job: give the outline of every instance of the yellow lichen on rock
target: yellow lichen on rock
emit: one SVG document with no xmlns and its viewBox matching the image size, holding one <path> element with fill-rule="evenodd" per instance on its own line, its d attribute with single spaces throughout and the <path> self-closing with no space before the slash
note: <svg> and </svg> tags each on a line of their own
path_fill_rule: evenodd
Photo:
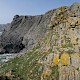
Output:
<svg viewBox="0 0 80 80">
<path fill-rule="evenodd" d="M 75 53 L 71 54 L 69 54 L 66 52 L 64 52 L 64 53 L 60 51 L 60 53 L 59 51 L 56 55 L 55 52 L 50 60 L 48 60 L 48 61 L 50 64 L 47 63 L 48 64 L 44 65 L 43 70 L 41 77 L 41 80 L 47 80 L 48 77 L 50 77 L 53 71 L 52 68 L 57 67 L 58 67 L 59 79 L 60 80 L 66 80 L 67 79 L 68 80 L 68 75 L 69 77 L 70 75 L 69 80 L 74 79 L 75 76 L 75 80 L 79 80 L 79 76 L 80 66 L 80 54 Z M 52 61 L 51 60 L 52 60 L 53 57 L 53 61 Z M 50 61 L 52 62 L 51 63 L 50 62 Z"/>
<path fill-rule="evenodd" d="M 55 55 L 53 59 L 53 63 L 56 65 L 58 65 L 59 61 L 59 53 Z"/>
<path fill-rule="evenodd" d="M 63 53 L 61 56 L 61 63 L 64 65 L 68 65 L 70 61 L 70 57 L 68 53 Z"/>
</svg>

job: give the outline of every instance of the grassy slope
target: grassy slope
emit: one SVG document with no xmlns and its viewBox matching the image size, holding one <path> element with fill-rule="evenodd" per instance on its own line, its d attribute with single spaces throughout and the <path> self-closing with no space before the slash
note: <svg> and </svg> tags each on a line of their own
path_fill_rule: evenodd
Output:
<svg viewBox="0 0 80 80">
<path fill-rule="evenodd" d="M 41 65 L 37 63 L 39 62 L 37 62 L 38 60 L 43 54 L 40 53 L 40 51 L 39 47 L 37 47 L 35 48 L 29 52 L 22 56 L 18 57 L 17 57 L 14 59 L 3 65 L 2 66 L 0 69 L 0 73 L 4 75 L 4 74 L 9 72 L 10 70 L 11 72 L 11 73 L 14 77 L 13 76 L 13 80 L 17 80 L 15 79 L 20 80 L 40 80 L 41 74 L 42 69 L 41 71 L 40 69 Z"/>
<path fill-rule="evenodd" d="M 10 80 L 41 80 L 41 75 L 43 70 L 42 69 L 42 65 L 38 63 L 38 60 L 42 57 L 46 58 L 45 57 L 46 55 L 50 53 L 52 53 L 52 49 L 50 48 L 47 52 L 42 50 L 42 46 L 43 47 L 45 48 L 46 44 L 47 46 L 52 44 L 53 42 L 51 38 L 51 34 L 53 34 L 49 32 L 47 36 L 45 36 L 41 42 L 43 42 L 41 47 L 39 46 L 36 47 L 31 50 L 25 54 L 21 56 L 15 58 L 6 63 L 0 67 L 0 76 L 4 78 L 5 78 L 6 74 L 10 73 L 8 74 L 10 75 L 7 75 L 9 79 Z M 58 74 L 57 69 L 58 71 L 57 67 L 56 65 L 56 67 L 52 67 L 52 74 L 49 76 L 47 76 L 46 80 L 53 80 L 54 76 L 56 79 L 57 80 L 58 80 Z M 6 80 L 8 79 L 4 79 L 2 80 Z M 11 74 L 10 72 L 11 70 Z"/>
</svg>

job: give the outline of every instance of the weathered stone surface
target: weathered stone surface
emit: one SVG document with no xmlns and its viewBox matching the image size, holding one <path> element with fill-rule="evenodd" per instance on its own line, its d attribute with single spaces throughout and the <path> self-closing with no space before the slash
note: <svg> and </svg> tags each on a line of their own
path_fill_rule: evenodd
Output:
<svg viewBox="0 0 80 80">
<path fill-rule="evenodd" d="M 11 23 L 7 29 L 5 29 L 1 37 L 1 44 L 3 48 L 4 50 L 5 48 L 5 52 L 11 52 L 15 53 L 19 52 L 24 49 L 25 47 L 27 51 L 28 50 L 33 47 L 37 45 L 35 44 L 38 44 L 40 38 L 44 36 L 47 31 L 47 29 L 52 29 L 50 30 L 54 29 L 55 36 L 53 36 L 54 40 L 53 45 L 57 46 L 62 47 L 62 45 L 65 45 L 66 41 L 64 37 L 66 33 L 66 37 L 70 38 L 71 40 L 71 44 L 78 44 L 75 42 L 78 42 L 79 43 L 80 36 L 78 35 L 80 31 L 79 29 L 74 29 L 76 27 L 77 28 L 79 28 L 80 22 L 80 3 L 75 3 L 69 7 L 65 6 L 63 6 L 54 10 L 52 10 L 48 12 L 43 15 L 33 16 L 23 16 L 15 15 L 12 22 Z M 76 51 L 74 52 L 76 52 L 78 48 L 74 50 Z M 73 32 L 73 28 L 74 30 Z M 77 39 L 78 37 L 79 39 Z M 77 40 L 79 41 L 76 41 Z"/>
<path fill-rule="evenodd" d="M 45 65 L 43 67 L 42 77 L 41 75 L 41 80 L 46 80 L 47 78 L 48 77 L 52 74 L 50 73 L 55 73 L 51 70 L 53 70 L 55 65 L 56 68 L 58 66 L 59 80 L 80 80 L 80 54 L 75 53 L 71 54 L 65 53 L 60 53 L 60 52 L 56 54 L 55 53 L 51 54 L 53 53 L 46 55 L 48 56 L 46 56 L 44 61 L 42 61 L 43 64 L 41 65 Z M 53 61 L 52 59 L 53 57 Z M 43 63 L 44 62 L 46 63 Z"/>
<path fill-rule="evenodd" d="M 42 66 L 43 70 L 42 68 L 43 72 L 42 70 L 41 80 L 46 80 L 48 75 L 49 76 L 50 76 L 52 72 L 52 70 L 50 66 L 52 62 L 53 57 L 53 53 L 51 53 L 46 56 L 45 57 L 43 61 L 42 58 L 37 62 L 43 65 Z"/>
<path fill-rule="evenodd" d="M 22 70 L 26 69 L 24 74 L 28 80 L 36 79 L 39 80 L 39 79 L 44 80 L 80 80 L 80 20 L 80 11 L 79 4 L 75 3 L 73 5 L 69 7 L 63 6 L 54 10 L 50 11 L 43 15 L 35 16 L 22 16 L 16 15 L 13 20 L 10 26 L 7 30 L 5 30 L 1 38 L 2 43 L 1 43 L 6 52 L 18 52 L 22 50 L 23 48 L 28 50 L 32 47 L 39 43 L 38 47 L 40 48 L 38 50 L 35 46 L 30 52 L 30 53 L 24 54 L 24 57 L 21 56 L 21 61 L 26 61 L 24 64 L 16 64 L 18 69 L 22 69 Z M 13 66 L 14 67 L 10 66 L 11 69 L 15 68 L 14 63 L 12 64 Z M 28 68 L 24 68 L 27 66 L 26 65 L 27 62 Z M 10 75 L 12 74 L 8 72 L 9 76 Z M 37 62 L 40 64 L 39 66 L 37 63 Z M 25 73 L 27 73 L 27 77 L 26 75 Z M 9 66 L 9 65 L 10 64 L 6 65 Z M 19 74 L 18 78 L 20 76 Z M 24 65 L 25 65 L 25 67 L 23 66 Z M 18 67 L 22 66 L 19 68 Z M 16 76 L 16 71 L 15 74 Z M 38 76 L 39 78 L 37 79 Z M 23 50 L 22 52 L 24 52 Z M 30 66 L 30 70 L 29 68 Z M 28 73 L 27 71 L 28 69 Z M 39 76 L 37 75 L 39 74 Z M 32 78 L 31 76 L 32 74 Z M 39 55 L 36 55 L 37 54 Z M 40 55 L 42 56 L 39 56 Z M 40 75 L 39 73 L 40 72 Z"/>
<path fill-rule="evenodd" d="M 0 24 L 0 32 L 3 32 L 5 29 L 6 28 L 11 24 L 8 23 L 6 24 Z"/>
<path fill-rule="evenodd" d="M 80 18 L 80 3 L 76 2 L 70 7 L 70 9 L 74 14 L 74 16 L 79 16 Z"/>
<path fill-rule="evenodd" d="M 59 80 L 79 80 L 80 78 L 79 76 L 80 74 L 79 66 L 80 66 L 80 55 L 76 53 L 75 54 L 71 54 L 70 56 L 68 54 L 64 53 L 61 56 L 59 63 L 57 64 L 58 65 L 58 71 L 59 71 Z M 66 62 L 70 61 L 69 64 Z M 62 59 L 64 59 L 63 61 Z M 55 58 L 55 55 L 54 58 Z M 64 66 L 63 63 L 64 63 Z M 66 66 L 65 63 L 66 63 Z M 65 57 L 66 56 L 66 57 Z M 71 57 L 70 56 L 71 56 Z M 71 59 L 70 59 L 71 58 Z M 65 59 L 66 59 L 66 60 Z M 54 64 L 55 64 L 55 63 Z"/>
<path fill-rule="evenodd" d="M 38 42 L 37 40 L 42 36 L 44 36 L 44 32 L 45 33 L 47 29 L 47 25 L 49 24 L 51 16 L 52 16 L 53 12 L 52 10 L 49 14 L 48 11 L 46 14 L 37 16 L 22 16 L 16 15 L 13 19 L 13 20 L 10 25 L 10 28 L 9 26 L 7 30 L 6 28 L 1 37 L 1 42 L 2 46 L 5 50 L 7 52 L 13 53 L 12 52 L 14 53 L 19 52 L 24 48 L 29 49 L 36 45 Z"/>
<path fill-rule="evenodd" d="M 68 53 L 63 53 L 61 56 L 61 63 L 64 65 L 70 65 L 70 57 Z"/>
<path fill-rule="evenodd" d="M 77 70 L 79 68 L 80 62 L 80 58 L 79 54 L 76 53 L 71 55 L 71 60 L 72 66 L 76 68 Z"/>
<path fill-rule="evenodd" d="M 60 80 L 80 80 L 80 53 L 79 55 L 80 51 L 80 31 L 79 27 L 80 29 L 79 21 L 80 17 L 79 16 L 80 8 L 78 8 L 79 4 L 74 3 L 71 7 L 67 7 L 67 9 L 66 11 L 66 7 L 61 7 L 56 10 L 55 11 L 55 12 L 51 18 L 51 21 L 48 27 L 49 31 L 47 32 L 46 37 L 47 35 L 49 39 L 46 38 L 46 40 L 44 40 L 44 44 L 45 42 L 44 47 L 46 51 L 47 49 L 47 51 L 51 48 L 52 48 L 53 54 L 53 60 L 51 61 L 52 63 L 51 65 L 49 64 L 51 66 L 50 70 L 51 68 L 53 71 L 53 67 L 55 70 L 54 66 L 57 67 L 58 67 L 59 79 Z M 42 80 L 45 80 L 49 77 L 45 77 L 47 78 Z M 46 44 L 48 44 L 47 47 L 46 49 Z M 78 11 L 78 13 L 77 13 L 74 11 Z M 54 78 L 56 80 L 55 75 Z M 57 70 L 55 73 L 56 75 Z M 54 73 L 54 71 L 51 72 Z M 46 64 L 48 64 L 47 62 Z M 43 79 L 43 76 L 42 77 Z"/>
</svg>

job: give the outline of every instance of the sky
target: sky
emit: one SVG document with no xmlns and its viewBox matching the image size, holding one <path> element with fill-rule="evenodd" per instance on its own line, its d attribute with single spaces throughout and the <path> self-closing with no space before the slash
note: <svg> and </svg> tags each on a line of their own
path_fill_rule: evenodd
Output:
<svg viewBox="0 0 80 80">
<path fill-rule="evenodd" d="M 14 15 L 18 14 L 19 15 L 38 15 L 43 14 L 49 10 L 60 7 L 61 6 L 69 6 L 73 4 L 75 2 L 80 2 L 80 0 L 0 0 L 0 24 L 4 24 L 9 23 L 11 22 L 14 16 Z"/>
</svg>

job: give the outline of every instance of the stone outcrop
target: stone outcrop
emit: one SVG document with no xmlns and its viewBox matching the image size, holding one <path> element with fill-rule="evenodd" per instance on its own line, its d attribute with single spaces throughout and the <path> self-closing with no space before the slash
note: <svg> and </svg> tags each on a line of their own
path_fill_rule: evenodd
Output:
<svg viewBox="0 0 80 80">
<path fill-rule="evenodd" d="M 47 63 L 43 65 L 46 65 L 44 66 L 43 71 L 41 76 L 41 80 L 47 80 L 49 78 L 51 80 L 80 80 L 80 68 L 79 70 L 80 66 L 80 46 L 79 48 L 80 42 L 79 44 L 80 40 L 80 23 L 79 25 L 80 21 L 80 4 L 78 3 L 74 3 L 73 5 L 69 7 L 63 6 L 55 10 L 55 14 L 53 14 L 53 16 L 51 18 L 50 24 L 48 25 L 48 29 L 46 35 L 45 34 L 45 39 L 43 39 L 44 41 L 42 42 L 43 48 L 42 48 L 44 52 L 44 53 L 48 54 L 48 57 L 52 52 L 53 54 L 53 58 L 52 60 L 52 55 L 49 59 L 47 58 L 45 59 L 47 60 L 43 60 L 42 64 L 44 61 Z M 48 65 L 48 68 L 46 68 L 45 67 L 47 65 Z M 47 70 L 49 74 L 44 73 L 47 72 Z M 57 77 L 55 75 L 56 73 Z M 45 68 L 45 72 L 44 69 L 44 68 Z M 48 63 L 47 62 L 48 61 L 49 61 Z M 57 67 L 57 71 L 56 69 Z M 49 63 L 49 66 L 48 64 Z"/>
<path fill-rule="evenodd" d="M 1 66 L 0 71 L 1 78 L 5 78 L 5 76 L 11 79 L 28 80 L 80 80 L 80 3 L 75 3 L 69 7 L 65 6 L 60 7 L 54 10 L 52 10 L 48 12 L 43 15 L 35 16 L 22 16 L 16 15 L 13 19 L 12 23 L 11 24 L 3 33 L 1 38 L 2 44 L 3 49 L 5 49 L 5 52 L 18 52 L 25 48 L 27 50 L 34 46 L 37 46 L 35 47 L 22 56 L 23 55 L 20 55 L 14 59 L 5 64 Z"/>
<path fill-rule="evenodd" d="M 6 28 L 11 24 L 8 23 L 6 24 L 0 24 L 0 32 L 3 32 L 5 28 Z"/>
<path fill-rule="evenodd" d="M 80 79 L 80 70 L 79 70 L 79 67 L 80 67 L 80 55 L 75 53 L 75 54 L 74 53 L 69 56 L 67 53 L 65 54 L 64 52 L 63 55 L 61 56 L 59 63 L 57 64 L 58 65 L 58 71 L 59 71 L 59 80 L 79 80 Z M 64 59 L 62 59 L 62 57 L 65 58 L 65 60 Z M 66 58 L 65 56 L 67 56 Z M 64 56 L 63 56 L 64 55 Z M 64 63 L 63 62 L 64 62 Z M 66 63 L 67 62 L 67 63 Z M 66 63 L 66 64 L 65 63 Z"/>
<path fill-rule="evenodd" d="M 6 24 L 0 24 L 0 54 L 3 54 L 5 51 L 2 46 L 1 43 L 1 37 L 2 33 L 6 30 L 5 29 L 7 30 L 8 29 L 10 24 L 8 23 Z"/>
<path fill-rule="evenodd" d="M 19 52 L 24 48 L 29 49 L 36 45 L 38 41 L 37 42 L 38 38 L 41 38 L 39 37 L 44 36 L 45 31 L 46 33 L 47 25 L 49 24 L 51 16 L 52 16 L 53 12 L 54 11 L 50 11 L 50 12 L 45 13 L 47 14 L 36 16 L 20 16 L 18 15 L 14 16 L 13 20 L 8 28 L 4 30 L 4 32 L 2 34 L 1 39 L 1 43 L 4 50 L 5 48 L 5 52 L 15 53 Z"/>
<path fill-rule="evenodd" d="M 46 80 L 50 75 L 51 77 L 52 72 L 53 73 L 59 73 L 58 74 L 57 78 L 58 76 L 58 80 L 80 80 L 80 55 L 75 53 L 71 54 L 65 53 L 59 53 L 57 54 L 51 53 L 49 54 L 45 57 L 43 61 L 39 61 L 41 60 L 37 61 L 42 64 L 43 68 L 42 70 L 43 70 L 41 77 L 41 80 Z M 54 79 L 57 80 L 57 79 L 54 75 L 54 74 L 53 75 L 52 74 L 53 78 L 52 77 L 49 78 L 52 80 Z M 51 70 L 55 69 L 55 67 L 57 67 L 57 71 L 55 72 Z"/>
<path fill-rule="evenodd" d="M 48 28 L 52 29 L 54 28 L 55 33 L 61 34 L 59 36 L 59 40 L 56 41 L 61 44 L 57 45 L 60 46 L 61 46 L 62 39 L 63 39 L 65 35 L 61 35 L 64 34 L 68 34 L 65 36 L 69 38 L 70 40 L 71 38 L 71 44 L 75 44 L 73 45 L 77 46 L 76 40 L 78 40 L 77 42 L 79 43 L 79 39 L 78 39 L 80 36 L 78 35 L 79 31 L 80 19 L 80 3 L 75 3 L 69 7 L 65 6 L 63 6 L 59 8 L 52 10 L 42 15 L 32 16 L 23 16 L 15 15 L 12 22 L 11 23 L 7 29 L 5 29 L 1 37 L 1 42 L 2 48 L 6 51 L 4 52 L 10 53 L 8 52 L 12 53 L 16 53 L 19 52 L 25 48 L 27 50 L 31 49 L 33 47 L 37 44 L 38 44 L 39 41 L 42 36 L 43 38 Z M 63 45 L 65 45 L 65 40 L 64 38 Z M 55 35 L 53 35 L 54 40 L 55 39 Z M 76 28 L 75 29 L 75 30 L 72 29 Z M 78 50 L 76 49 L 75 49 L 76 51 Z M 56 32 L 55 30 L 56 27 Z M 74 41 L 73 39 L 74 37 Z M 74 36 L 71 36 L 72 35 Z"/>
</svg>

